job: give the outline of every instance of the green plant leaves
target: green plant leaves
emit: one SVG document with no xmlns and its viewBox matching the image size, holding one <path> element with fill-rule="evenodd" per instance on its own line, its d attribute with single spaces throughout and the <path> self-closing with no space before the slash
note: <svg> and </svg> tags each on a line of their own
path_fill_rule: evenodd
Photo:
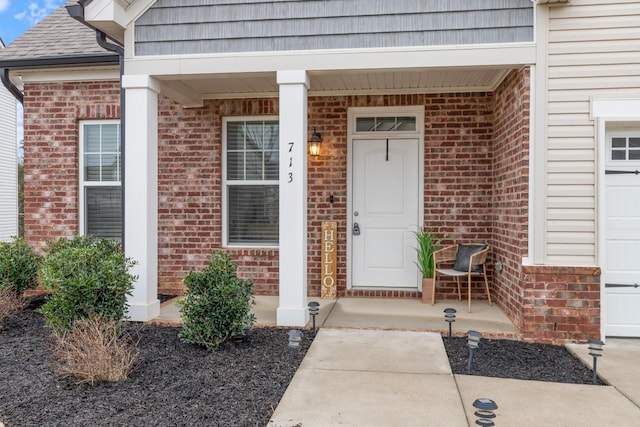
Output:
<svg viewBox="0 0 640 427">
<path fill-rule="evenodd" d="M 414 231 L 418 245 L 416 249 L 418 259 L 417 264 L 421 272 L 423 278 L 434 278 L 434 272 L 433 255 L 437 248 L 437 245 L 444 239 L 437 239 L 436 235 L 422 228 L 415 232 Z"/>
<path fill-rule="evenodd" d="M 70 329 L 76 319 L 89 319 L 97 317 L 118 322 L 123 321 L 127 307 L 127 296 L 133 291 L 133 282 L 138 278 L 129 272 L 136 262 L 125 257 L 119 242 L 105 239 L 95 239 L 89 236 L 78 236 L 72 239 L 62 238 L 54 242 L 48 242 L 47 254 L 40 272 L 40 277 L 43 287 L 52 293 L 46 303 L 38 310 L 45 317 L 47 326 L 54 328 L 54 333 L 58 335 Z"/>
<path fill-rule="evenodd" d="M 233 336 L 244 335 L 254 325 L 255 317 L 250 311 L 251 305 L 255 303 L 253 299 L 253 285 L 251 281 L 243 279 L 237 277 L 236 268 L 228 254 L 220 251 L 212 250 L 209 256 L 209 263 L 201 272 L 189 272 L 184 279 L 184 283 L 187 288 L 182 299 L 177 302 L 181 308 L 181 316 L 183 323 L 183 327 L 179 334 L 184 342 L 201 345 L 210 350 L 216 350 L 220 344 Z"/>
<path fill-rule="evenodd" d="M 27 289 L 33 289 L 37 287 L 38 283 L 38 272 L 43 257 L 36 254 L 24 239 L 14 237 L 11 242 L 0 242 L 0 289 L 10 289 L 15 291 L 17 296 L 21 296 Z"/>
</svg>

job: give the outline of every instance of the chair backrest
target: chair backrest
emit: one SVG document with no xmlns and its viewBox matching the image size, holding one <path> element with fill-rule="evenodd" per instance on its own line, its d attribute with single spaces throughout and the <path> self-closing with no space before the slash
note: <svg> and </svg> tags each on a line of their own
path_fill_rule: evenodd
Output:
<svg viewBox="0 0 640 427">
<path fill-rule="evenodd" d="M 453 269 L 457 271 L 466 272 L 482 272 L 481 264 L 485 264 L 489 246 L 485 244 L 478 243 L 478 244 L 459 244 Z M 473 264 L 470 265 L 472 256 L 474 256 L 473 260 Z"/>
</svg>

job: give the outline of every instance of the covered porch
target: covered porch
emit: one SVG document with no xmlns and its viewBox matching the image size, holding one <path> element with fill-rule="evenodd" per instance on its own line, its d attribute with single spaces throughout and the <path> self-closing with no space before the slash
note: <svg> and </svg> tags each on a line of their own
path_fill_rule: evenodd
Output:
<svg viewBox="0 0 640 427">
<path fill-rule="evenodd" d="M 468 313 L 465 300 L 439 300 L 435 305 L 423 304 L 417 299 L 361 298 L 349 298 L 325 299 L 310 297 L 308 302 L 319 302 L 319 312 L 316 318 L 316 327 L 375 329 L 388 330 L 432 331 L 448 333 L 448 324 L 444 318 L 444 308 L 452 308 L 456 310 L 455 322 L 452 323 L 453 336 L 464 336 L 469 329 L 481 332 L 485 338 L 522 339 L 522 334 L 501 310 L 494 305 L 490 307 L 486 301 L 479 301 L 475 303 L 473 313 Z M 277 320 L 278 296 L 256 296 L 252 312 L 257 317 L 256 326 L 276 326 Z M 180 324 L 180 314 L 176 298 L 161 305 L 159 316 L 153 322 L 172 324 Z M 313 328 L 313 323 L 310 319 L 305 328 Z"/>
<path fill-rule="evenodd" d="M 181 293 L 184 274 L 203 265 L 211 248 L 226 250 L 238 265 L 239 275 L 252 279 L 258 295 L 279 295 L 276 324 L 302 326 L 308 322 L 307 300 L 321 295 L 321 231 L 324 223 L 335 223 L 337 251 L 335 279 L 338 297 L 376 297 L 415 298 L 420 292 L 410 232 L 425 226 L 448 242 L 485 242 L 492 247 L 490 263 L 501 266 L 490 272 L 495 302 L 521 325 L 523 300 L 521 265 L 537 248 L 528 240 L 529 194 L 530 99 L 537 88 L 531 81 L 540 56 L 533 38 L 534 8 L 525 0 L 503 7 L 466 10 L 432 8 L 414 4 L 408 9 L 398 8 L 397 2 L 383 2 L 390 17 L 382 40 L 369 31 L 380 26 L 356 9 L 368 2 L 350 2 L 354 9 L 334 10 L 325 2 L 307 2 L 318 8 L 272 14 L 312 32 L 287 34 L 249 30 L 247 25 L 263 26 L 265 15 L 258 1 L 242 5 L 241 24 L 222 28 L 238 18 L 225 6 L 208 4 L 210 14 L 221 20 L 202 24 L 208 31 L 191 40 L 190 6 L 169 8 L 148 0 L 85 2 L 81 17 L 124 45 L 121 81 L 126 152 L 124 159 L 124 237 L 126 254 L 139 262 L 135 271 L 139 278 L 129 302 L 131 319 L 148 321 L 159 314 L 158 292 Z M 229 194 L 247 194 L 253 185 L 265 193 L 248 219 L 236 220 L 234 213 L 250 211 L 231 200 Z M 274 138 L 229 132 L 232 121 L 277 127 Z M 323 134 L 321 158 L 308 158 L 307 141 L 317 131 Z M 339 15 L 356 34 L 347 37 L 339 25 L 325 25 Z M 422 24 L 418 29 L 407 28 L 397 17 L 399 11 Z M 456 25 L 444 29 L 435 24 L 446 13 Z M 239 241 L 233 233 L 246 225 L 247 233 Z M 488 18 L 479 29 L 476 20 L 477 12 Z M 450 298 L 453 287 L 445 284 L 441 292 Z M 260 158 L 256 168 L 243 158 Z M 374 224 L 375 214 L 389 221 Z M 300 43 L 300 37 L 309 35 L 310 43 Z M 460 29 L 468 27 L 471 31 L 463 38 Z"/>
</svg>

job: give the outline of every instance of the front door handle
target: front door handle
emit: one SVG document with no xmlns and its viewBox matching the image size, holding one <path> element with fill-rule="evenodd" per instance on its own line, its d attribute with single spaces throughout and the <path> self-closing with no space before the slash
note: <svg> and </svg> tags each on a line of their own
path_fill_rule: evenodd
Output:
<svg viewBox="0 0 640 427">
<path fill-rule="evenodd" d="M 358 223 L 357 222 L 353 224 L 353 229 L 352 231 L 354 236 L 356 236 L 360 235 L 360 228 Z"/>
</svg>

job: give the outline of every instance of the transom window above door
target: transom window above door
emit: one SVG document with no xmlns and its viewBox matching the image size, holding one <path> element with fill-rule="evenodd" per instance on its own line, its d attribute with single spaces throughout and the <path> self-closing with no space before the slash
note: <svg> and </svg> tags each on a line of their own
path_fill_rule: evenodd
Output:
<svg viewBox="0 0 640 427">
<path fill-rule="evenodd" d="M 259 118 L 228 118 L 223 121 L 224 147 L 224 194 L 223 221 L 225 245 L 248 247 L 277 246 L 279 239 L 279 126 L 277 119 Z"/>
<path fill-rule="evenodd" d="M 372 117 L 356 117 L 356 133 L 365 132 L 395 132 L 416 131 L 416 116 L 376 116 Z"/>
</svg>

